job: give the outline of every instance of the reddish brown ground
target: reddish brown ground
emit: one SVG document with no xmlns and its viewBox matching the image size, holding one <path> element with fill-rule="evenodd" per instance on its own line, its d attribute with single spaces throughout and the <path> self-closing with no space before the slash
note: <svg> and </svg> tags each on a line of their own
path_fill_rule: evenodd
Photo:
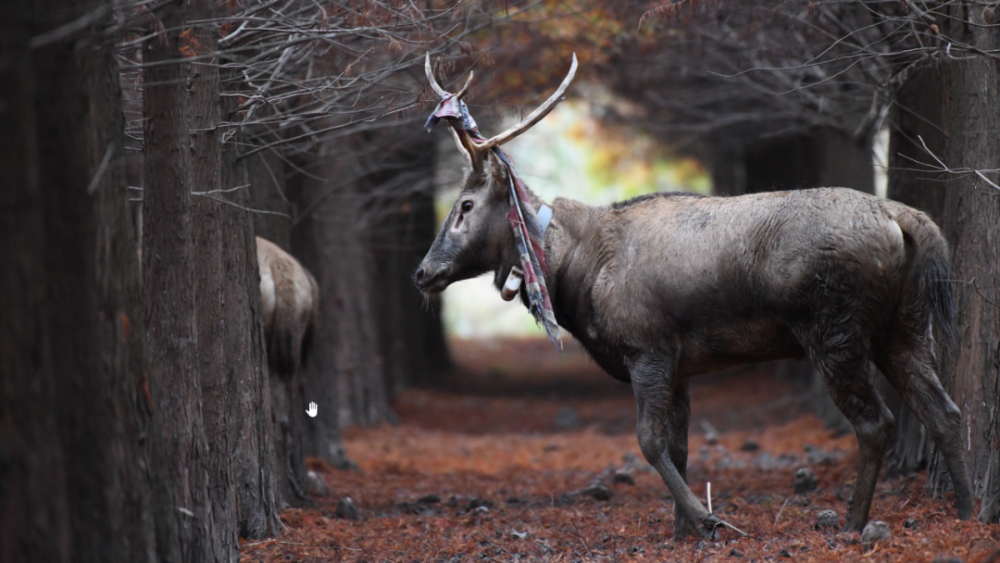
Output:
<svg viewBox="0 0 1000 563">
<path fill-rule="evenodd" d="M 711 481 L 713 512 L 750 534 L 745 538 L 723 529 L 716 541 L 673 540 L 673 506 L 663 482 L 642 462 L 625 462 L 626 457 L 641 458 L 634 432 L 635 407 L 630 387 L 607 378 L 575 348 L 560 357 L 547 341 L 453 342 L 453 352 L 461 368 L 440 390 L 408 390 L 394 402 L 400 425 L 347 431 L 343 446 L 361 470 L 339 471 L 312 460 L 309 467 L 322 473 L 331 489 L 331 496 L 315 498 L 318 507 L 288 510 L 281 516 L 289 531 L 281 538 L 243 544 L 241 562 L 325 561 L 422 562 L 495 561 L 901 561 L 929 562 L 942 554 L 967 562 L 995 561 L 1000 541 L 1000 527 L 955 520 L 951 496 L 931 499 L 924 494 L 925 474 L 880 480 L 870 517 L 887 522 L 893 537 L 870 546 L 861 545 L 857 535 L 814 530 L 816 512 L 830 508 L 843 517 L 858 457 L 854 436 L 835 437 L 800 407 L 803 391 L 757 367 L 701 379 L 693 386 L 689 481 L 696 494 L 703 497 Z M 798 497 L 792 494 L 793 473 L 807 465 L 820 477 L 819 491 Z M 556 413 L 566 404 L 579 413 L 583 425 L 573 430 L 555 430 Z M 360 508 L 362 520 L 345 520 L 334 516 L 339 498 L 350 496 Z M 612 490 L 611 500 L 595 500 L 578 493 L 598 481 Z M 701 420 L 706 420 L 720 432 L 718 445 L 707 446 Z M 614 469 L 630 471 L 636 485 L 611 483 Z M 757 452 L 740 449 L 749 440 L 761 445 Z M 437 503 L 416 502 L 431 493 L 441 498 Z"/>
</svg>

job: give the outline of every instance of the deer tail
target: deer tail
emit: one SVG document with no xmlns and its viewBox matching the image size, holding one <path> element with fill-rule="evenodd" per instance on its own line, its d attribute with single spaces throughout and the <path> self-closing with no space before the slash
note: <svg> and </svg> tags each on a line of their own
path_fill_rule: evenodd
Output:
<svg viewBox="0 0 1000 563">
<path fill-rule="evenodd" d="M 946 240 L 937 225 L 924 213 L 898 204 L 894 210 L 895 220 L 903 232 L 909 258 L 911 263 L 911 276 L 915 277 L 919 299 L 923 302 L 929 304 L 936 325 L 945 339 L 952 338 L 956 330 L 956 313 L 950 251 Z"/>
<path fill-rule="evenodd" d="M 308 320 L 303 337 L 301 345 L 301 366 L 306 366 L 312 351 L 313 347 L 319 310 L 319 294 L 318 285 L 314 277 L 304 267 L 303 270 L 310 286 L 310 293 L 311 299 Z"/>
<path fill-rule="evenodd" d="M 289 377 L 294 374 L 296 366 L 296 341 L 297 325 L 294 307 L 286 300 L 279 299 L 274 315 L 274 323 L 272 329 L 272 336 L 269 356 L 272 360 L 273 367 L 282 377 Z"/>
</svg>

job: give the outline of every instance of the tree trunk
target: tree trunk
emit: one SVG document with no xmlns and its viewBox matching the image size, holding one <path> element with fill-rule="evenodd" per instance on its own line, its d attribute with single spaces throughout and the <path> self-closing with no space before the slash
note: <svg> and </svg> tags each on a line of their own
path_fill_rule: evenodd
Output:
<svg viewBox="0 0 1000 563">
<path fill-rule="evenodd" d="M 105 44 L 95 28 L 35 48 L 30 62 L 24 42 L 28 34 L 38 36 L 102 9 L 102 3 L 47 2 L 17 4 L 4 18 L 14 26 L 4 30 L 5 54 L 8 58 L 4 107 L 19 109 L 1 113 L 9 142 L 3 149 L 3 170 L 12 189 L 3 190 L 1 244 L 7 266 L 19 275 L 5 276 L 0 305 L 0 346 L 3 414 L 0 489 L 3 505 L 1 561 L 151 561 L 153 548 L 143 442 L 149 415 L 143 391 L 143 376 L 146 366 L 139 275 L 124 178 L 120 95 L 112 45 Z M 27 9 L 35 10 L 29 26 Z"/>
<path fill-rule="evenodd" d="M 745 157 L 745 172 L 747 193 L 820 187 L 847 187 L 867 193 L 874 193 L 874 175 L 870 148 L 856 143 L 843 132 L 827 128 L 820 128 L 801 135 L 795 135 L 758 141 L 748 146 Z"/>
<path fill-rule="evenodd" d="M 187 88 L 188 66 L 181 58 L 184 23 L 178 2 L 165 6 L 157 15 L 166 33 L 146 42 L 144 53 L 145 173 L 143 220 L 143 274 L 150 355 L 149 385 L 153 401 L 152 451 L 153 504 L 158 558 L 164 561 L 210 562 L 218 552 L 209 477 L 208 452 L 202 415 L 202 393 L 198 362 L 198 343 L 195 274 L 198 269 L 193 245 L 191 155 L 190 132 L 187 114 L 190 101 Z"/>
<path fill-rule="evenodd" d="M 1000 182 L 1000 175 L 994 172 L 948 174 L 945 188 L 944 230 L 952 245 L 958 316 L 957 339 L 943 357 L 944 386 L 963 413 L 963 437 L 970 456 L 975 492 L 982 499 L 980 521 L 996 523 L 1000 517 L 1000 460 L 996 453 L 1000 445 L 1000 344 L 997 335 L 1000 330 L 1000 290 L 1000 192 L 995 186 Z M 1000 111 L 996 62 L 984 56 L 964 56 L 950 60 L 945 72 L 945 122 L 948 139 L 944 161 L 953 170 L 995 170 L 1000 162 Z M 996 49 L 996 31 L 982 22 L 982 10 L 971 3 L 958 2 L 948 7 L 953 11 L 948 27 L 950 36 L 974 45 L 984 53 Z M 930 484 L 937 485 L 945 481 L 946 467 L 936 455 L 931 467 Z M 976 26 L 963 24 L 969 18 Z"/>
<path fill-rule="evenodd" d="M 237 157 L 239 131 L 220 127 L 224 113 L 228 121 L 237 101 L 235 97 L 222 98 L 219 59 L 192 67 L 190 118 L 194 145 L 192 166 L 195 257 L 198 268 L 196 291 L 199 362 L 202 390 L 202 408 L 210 457 L 211 496 L 218 536 L 216 560 L 235 561 L 239 555 L 238 536 L 257 538 L 280 534 L 274 476 L 273 436 L 270 430 L 271 408 L 267 380 L 256 251 L 245 166 Z M 199 53 L 215 53 L 219 33 L 215 25 L 207 24 L 192 28 Z M 213 2 L 199 0 L 191 19 L 210 20 L 214 14 Z M 237 84 L 237 76 L 228 76 L 227 84 Z"/>
<path fill-rule="evenodd" d="M 942 130 L 943 86 L 940 69 L 936 66 L 916 70 L 896 94 L 895 102 L 889 116 L 890 135 L 888 184 L 887 197 L 927 212 L 936 223 L 942 224 L 945 191 L 940 172 L 921 164 L 935 162 L 924 146 L 940 158 L 945 154 L 945 137 Z M 889 472 L 907 474 L 926 466 L 930 450 L 930 442 L 923 426 L 890 386 L 884 385 L 882 389 L 887 402 L 896 419 L 894 435 L 887 459 Z"/>
<path fill-rule="evenodd" d="M 711 149 L 708 160 L 710 164 L 712 179 L 712 189 L 713 195 L 722 196 L 733 196 L 747 193 L 746 162 L 743 143 L 739 139 L 717 138 L 710 143 Z"/>
<path fill-rule="evenodd" d="M 373 301 L 377 310 L 379 339 L 388 396 L 393 396 L 407 386 L 434 384 L 451 365 L 439 311 L 425 306 L 424 298 L 412 283 L 412 274 L 432 244 L 437 229 L 433 198 L 434 146 L 424 139 L 422 143 L 411 136 L 394 133 L 385 137 L 405 140 L 392 151 L 393 168 L 373 173 L 366 181 L 377 198 L 367 212 L 372 219 L 371 234 L 375 272 L 373 289 L 378 298 Z"/>
<path fill-rule="evenodd" d="M 28 47 L 33 4 L 23 0 L 7 8 L 0 22 L 0 41 L 6 64 L 0 65 L 0 104 L 19 111 L 0 111 L 0 167 L 7 187 L 0 189 L 0 255 L 7 270 L 0 278 L 0 561 L 37 562 L 69 562 L 71 550 L 70 520 L 63 458 L 60 445 L 54 395 L 57 388 L 48 332 L 45 279 L 45 222 L 34 109 L 34 71 Z"/>
<path fill-rule="evenodd" d="M 209 457 L 205 460 L 209 479 L 209 495 L 215 527 L 214 560 L 220 562 L 236 562 L 239 557 L 237 491 L 234 459 L 239 455 L 238 431 L 241 423 L 235 373 L 230 364 L 244 357 L 250 349 L 250 327 L 228 324 L 228 312 L 238 303 L 229 292 L 229 281 L 239 275 L 226 269 L 227 258 L 232 254 L 247 253 L 247 248 L 229 248 L 233 212 L 224 202 L 227 187 L 222 182 L 222 160 L 220 120 L 220 87 L 218 58 L 196 65 L 187 65 L 190 101 L 187 108 L 191 139 L 192 240 L 194 245 L 195 283 L 195 309 L 197 317 L 197 349 L 202 401 L 201 408 Z M 199 55 L 205 56 L 216 52 L 218 31 L 212 23 L 190 27 L 193 39 L 189 45 Z M 193 0 L 188 13 L 189 20 L 211 20 L 214 11 L 207 0 Z M 233 333 L 241 333 L 245 338 L 241 341 Z"/>
<path fill-rule="evenodd" d="M 306 470 L 304 452 L 305 426 L 302 369 L 297 369 L 289 379 L 268 371 L 269 391 L 272 400 L 275 472 L 281 504 L 298 506 L 309 503 L 305 488 Z M 292 215 L 293 207 L 286 195 L 286 189 L 284 161 L 275 151 L 265 150 L 247 159 L 246 165 L 249 171 L 250 198 L 254 209 L 259 211 L 254 218 L 254 227 L 257 235 L 270 241 L 294 256 L 291 241 Z M 271 114 L 270 106 L 258 109 L 259 115 Z M 335 411 L 326 409 L 325 413 L 329 414 Z M 276 140 L 268 137 L 263 142 Z"/>
<path fill-rule="evenodd" d="M 314 352 L 304 376 L 305 401 L 318 403 L 319 416 L 306 420 L 306 453 L 338 464 L 345 463 L 340 445 L 340 430 L 347 424 L 369 425 L 385 421 L 390 413 L 378 346 L 376 310 L 372 303 L 373 263 L 363 212 L 366 195 L 363 171 L 357 170 L 357 159 L 342 158 L 332 162 L 321 162 L 307 168 L 315 177 L 330 179 L 323 181 L 300 177 L 295 180 L 302 183 L 297 189 L 304 209 L 311 210 L 292 234 L 292 244 L 298 258 L 316 276 L 320 291 L 320 312 Z"/>
<path fill-rule="evenodd" d="M 254 217 L 255 234 L 272 242 L 292 255 L 291 238 L 293 207 L 287 195 L 284 160 L 275 151 L 265 150 L 248 158 L 247 164 L 253 209 L 260 211 Z M 269 115 L 271 105 L 258 109 L 258 115 Z M 267 137 L 264 141 L 272 141 L 276 139 Z"/>
<path fill-rule="evenodd" d="M 240 418 L 235 444 L 235 474 L 238 482 L 239 532 L 241 538 L 258 538 L 280 535 L 282 527 L 278 516 L 280 503 L 277 480 L 283 471 L 275 465 L 275 449 L 273 429 L 273 405 L 270 393 L 260 287 L 260 278 L 252 213 L 245 210 L 252 204 L 248 188 L 228 192 L 226 200 L 231 203 L 221 208 L 226 221 L 223 254 L 227 302 L 224 321 L 227 328 L 227 349 L 231 350 L 228 369 Z M 239 159 L 239 147 L 243 145 L 243 132 L 238 130 L 222 147 L 222 185 L 226 187 L 246 186 L 250 184 L 245 161 Z M 230 122 L 235 121 L 237 97 L 222 97 L 222 115 Z M 227 76 L 224 83 L 235 91 L 238 82 L 235 76 Z"/>
</svg>

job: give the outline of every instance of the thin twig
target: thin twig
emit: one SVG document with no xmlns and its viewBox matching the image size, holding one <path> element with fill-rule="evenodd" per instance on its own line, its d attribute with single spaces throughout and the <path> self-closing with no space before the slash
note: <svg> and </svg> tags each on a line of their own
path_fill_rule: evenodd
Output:
<svg viewBox="0 0 1000 563">
<path fill-rule="evenodd" d="M 781 508 L 777 514 L 775 518 L 774 523 L 773 525 L 776 526 L 785 508 L 791 499 L 793 497 L 788 497 L 784 502 Z"/>
<path fill-rule="evenodd" d="M 589 557 L 593 558 L 593 554 L 580 534 L 579 530 L 575 522 L 571 519 L 570 521 L 573 527 L 576 532 L 576 536 L 587 552 Z"/>
<path fill-rule="evenodd" d="M 711 488 L 711 483 L 707 481 L 706 488 L 706 492 L 708 511 L 711 514 L 713 511 L 712 507 Z"/>
</svg>

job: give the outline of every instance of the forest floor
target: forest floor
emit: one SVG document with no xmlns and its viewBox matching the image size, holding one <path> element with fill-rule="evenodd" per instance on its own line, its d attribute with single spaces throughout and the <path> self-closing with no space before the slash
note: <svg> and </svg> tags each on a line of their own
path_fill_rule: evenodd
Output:
<svg viewBox="0 0 1000 563">
<path fill-rule="evenodd" d="M 530 561 L 832 561 L 1000 562 L 1000 526 L 957 521 L 951 494 L 931 499 L 925 492 L 926 473 L 879 480 L 870 519 L 885 521 L 892 536 L 864 546 L 857 535 L 816 529 L 817 512 L 830 509 L 843 519 L 858 460 L 854 435 L 836 436 L 800 407 L 806 391 L 758 366 L 696 379 L 693 385 L 688 478 L 693 491 L 704 499 L 710 481 L 713 512 L 749 534 L 749 538 L 722 528 L 716 540 L 673 539 L 673 501 L 660 477 L 642 459 L 635 435 L 635 406 L 630 387 L 606 376 L 575 346 L 560 357 L 546 340 L 453 341 L 452 350 L 459 368 L 439 388 L 405 390 L 394 403 L 399 425 L 348 429 L 343 446 L 358 468 L 340 471 L 314 459 L 308 465 L 328 483 L 330 494 L 313 497 L 316 506 L 286 510 L 281 517 L 288 530 L 283 537 L 242 543 L 242 563 L 344 561 L 391 562 Z M 820 479 L 817 490 L 806 494 L 793 494 L 793 476 L 800 467 L 810 467 Z M 338 502 L 349 496 L 358 508 L 358 520 L 338 516 Z"/>
</svg>

